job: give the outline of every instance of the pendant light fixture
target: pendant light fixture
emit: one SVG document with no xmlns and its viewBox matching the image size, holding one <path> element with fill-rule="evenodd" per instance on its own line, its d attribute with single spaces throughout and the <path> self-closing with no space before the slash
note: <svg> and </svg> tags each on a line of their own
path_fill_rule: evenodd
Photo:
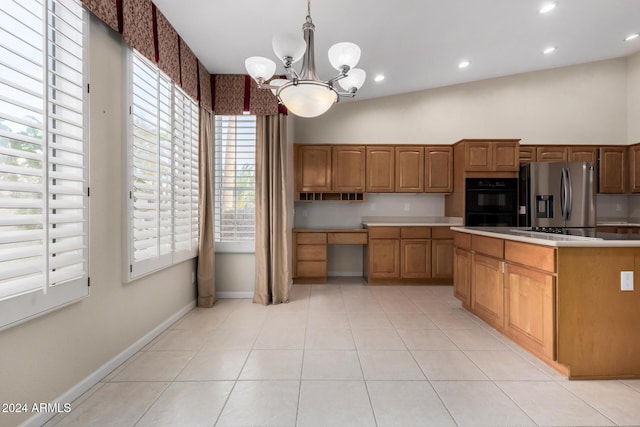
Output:
<svg viewBox="0 0 640 427">
<path fill-rule="evenodd" d="M 248 73 L 257 83 L 259 88 L 272 90 L 280 102 L 292 113 L 301 117 L 316 117 L 328 111 L 334 103 L 338 102 L 339 97 L 354 97 L 358 89 L 362 87 L 366 78 L 366 71 L 355 67 L 360 58 L 361 50 L 356 44 L 347 42 L 336 43 L 328 51 L 329 62 L 340 73 L 329 80 L 324 81 L 319 79 L 316 73 L 314 55 L 314 34 L 315 28 L 310 15 L 310 0 L 306 3 L 308 11 L 303 27 L 304 40 L 289 33 L 273 37 L 272 42 L 273 49 L 277 57 L 281 60 L 288 75 L 288 79 L 275 79 L 267 83 L 275 73 L 276 64 L 268 58 L 255 56 L 245 59 L 245 66 Z M 291 65 L 303 59 L 300 74 Z M 337 82 L 344 92 L 338 91 L 333 84 Z"/>
</svg>

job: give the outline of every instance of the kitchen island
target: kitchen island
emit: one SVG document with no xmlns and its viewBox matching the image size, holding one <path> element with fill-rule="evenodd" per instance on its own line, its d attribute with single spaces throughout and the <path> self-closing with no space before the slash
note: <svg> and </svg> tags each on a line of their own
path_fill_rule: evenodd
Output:
<svg viewBox="0 0 640 427">
<path fill-rule="evenodd" d="M 640 272 L 640 241 L 638 236 L 598 233 L 593 237 L 567 236 L 533 232 L 511 227 L 452 227 L 454 234 L 454 295 L 462 301 L 463 306 L 493 327 L 571 379 L 614 378 L 640 378 L 640 295 L 636 278 Z"/>
</svg>

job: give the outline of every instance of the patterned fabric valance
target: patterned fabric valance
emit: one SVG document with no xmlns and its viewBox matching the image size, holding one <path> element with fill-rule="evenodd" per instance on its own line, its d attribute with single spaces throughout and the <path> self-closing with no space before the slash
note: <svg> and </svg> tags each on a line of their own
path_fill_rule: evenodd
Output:
<svg viewBox="0 0 640 427">
<path fill-rule="evenodd" d="M 181 86 L 186 93 L 195 100 L 200 100 L 203 107 L 212 110 L 211 76 L 204 68 L 188 45 L 181 39 L 176 31 L 166 18 L 156 7 L 151 0 L 81 0 L 84 6 L 97 17 L 113 29 L 121 33 L 124 41 L 152 61 L 177 84 Z"/>
<path fill-rule="evenodd" d="M 127 43 L 151 61 L 156 62 L 156 50 L 154 36 L 154 31 L 153 6 L 151 0 L 123 0 L 123 28 L 122 37 Z"/>
<path fill-rule="evenodd" d="M 199 82 L 199 86 L 200 102 L 201 106 L 211 112 L 213 111 L 213 107 L 211 87 L 211 76 L 203 65 L 198 61 Z"/>
<path fill-rule="evenodd" d="M 180 55 L 181 77 L 181 87 L 189 96 L 195 99 L 198 99 L 198 80 L 199 76 L 198 67 L 198 62 L 196 57 L 192 51 L 184 41 L 180 38 Z"/>
<path fill-rule="evenodd" d="M 255 115 L 272 115 L 280 113 L 286 114 L 286 109 L 279 105 L 277 99 L 270 90 L 258 89 L 257 85 L 254 80 L 247 75 L 214 75 L 212 80 L 214 99 L 214 113 L 220 115 L 240 115 L 247 111 Z"/>
<path fill-rule="evenodd" d="M 81 0 L 84 6 L 97 17 L 109 26 L 116 31 L 120 31 L 119 26 L 120 19 L 119 4 L 121 12 L 121 0 Z"/>
</svg>

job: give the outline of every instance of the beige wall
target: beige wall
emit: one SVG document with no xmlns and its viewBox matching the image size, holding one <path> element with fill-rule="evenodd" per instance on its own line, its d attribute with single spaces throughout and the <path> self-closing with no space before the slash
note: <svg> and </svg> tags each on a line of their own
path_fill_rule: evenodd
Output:
<svg viewBox="0 0 640 427">
<path fill-rule="evenodd" d="M 640 143 L 640 53 L 638 53 L 628 58 L 628 82 L 627 101 L 628 109 L 627 113 L 628 129 L 628 142 L 631 144 Z"/>
<path fill-rule="evenodd" d="M 0 402 L 51 402 L 81 381 L 195 299 L 195 288 L 190 281 L 194 263 L 189 261 L 128 284 L 122 282 L 123 257 L 121 247 L 123 228 L 122 206 L 125 199 L 122 190 L 126 172 L 123 163 L 123 130 L 125 114 L 123 109 L 124 83 L 123 77 L 124 57 L 119 36 L 92 18 L 90 28 L 90 68 L 91 72 L 90 117 L 90 183 L 91 187 L 90 210 L 90 267 L 91 285 L 89 298 L 54 312 L 1 332 L 0 339 Z M 27 417 L 0 414 L 0 425 L 16 425 Z"/>
<path fill-rule="evenodd" d="M 523 144 L 627 144 L 627 59 L 621 58 L 606 61 L 511 76 L 370 100 L 344 102 L 333 107 L 327 114 L 315 119 L 295 119 L 295 142 L 300 143 L 368 143 L 450 144 L 462 138 L 521 138 Z M 376 83 L 370 80 L 363 89 Z M 382 84 L 394 84 L 389 78 Z"/>
</svg>

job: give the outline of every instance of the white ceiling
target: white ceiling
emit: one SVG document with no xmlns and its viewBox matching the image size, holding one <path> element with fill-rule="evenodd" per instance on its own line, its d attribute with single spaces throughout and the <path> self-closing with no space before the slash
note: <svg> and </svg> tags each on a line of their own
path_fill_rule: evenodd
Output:
<svg viewBox="0 0 640 427">
<path fill-rule="evenodd" d="M 367 81 L 358 94 L 357 99 L 373 98 L 495 77 L 625 56 L 640 51 L 640 38 L 625 43 L 624 38 L 630 34 L 640 32 L 640 0 L 558 0 L 556 9 L 546 15 L 537 13 L 546 0 L 403 0 L 388 1 L 355 0 L 313 0 L 311 4 L 311 14 L 315 27 L 316 64 L 320 78 L 328 79 L 336 74 L 325 55 L 329 47 L 338 41 L 352 41 L 362 48 L 362 56 L 358 67 L 367 70 Z M 271 47 L 271 38 L 276 34 L 288 32 L 302 35 L 302 27 L 307 11 L 306 0 L 239 0 L 233 1 L 193 0 L 153 0 L 206 67 L 211 74 L 245 74 L 244 59 L 250 56 L 265 56 L 276 60 Z M 457 65 L 464 58 L 472 63 L 467 69 L 459 69 Z M 558 46 L 553 54 L 543 55 L 542 50 L 549 46 Z M 385 80 L 378 84 L 372 78 L 380 73 L 385 75 Z M 284 73 L 283 67 L 279 64 L 277 73 Z"/>
</svg>

